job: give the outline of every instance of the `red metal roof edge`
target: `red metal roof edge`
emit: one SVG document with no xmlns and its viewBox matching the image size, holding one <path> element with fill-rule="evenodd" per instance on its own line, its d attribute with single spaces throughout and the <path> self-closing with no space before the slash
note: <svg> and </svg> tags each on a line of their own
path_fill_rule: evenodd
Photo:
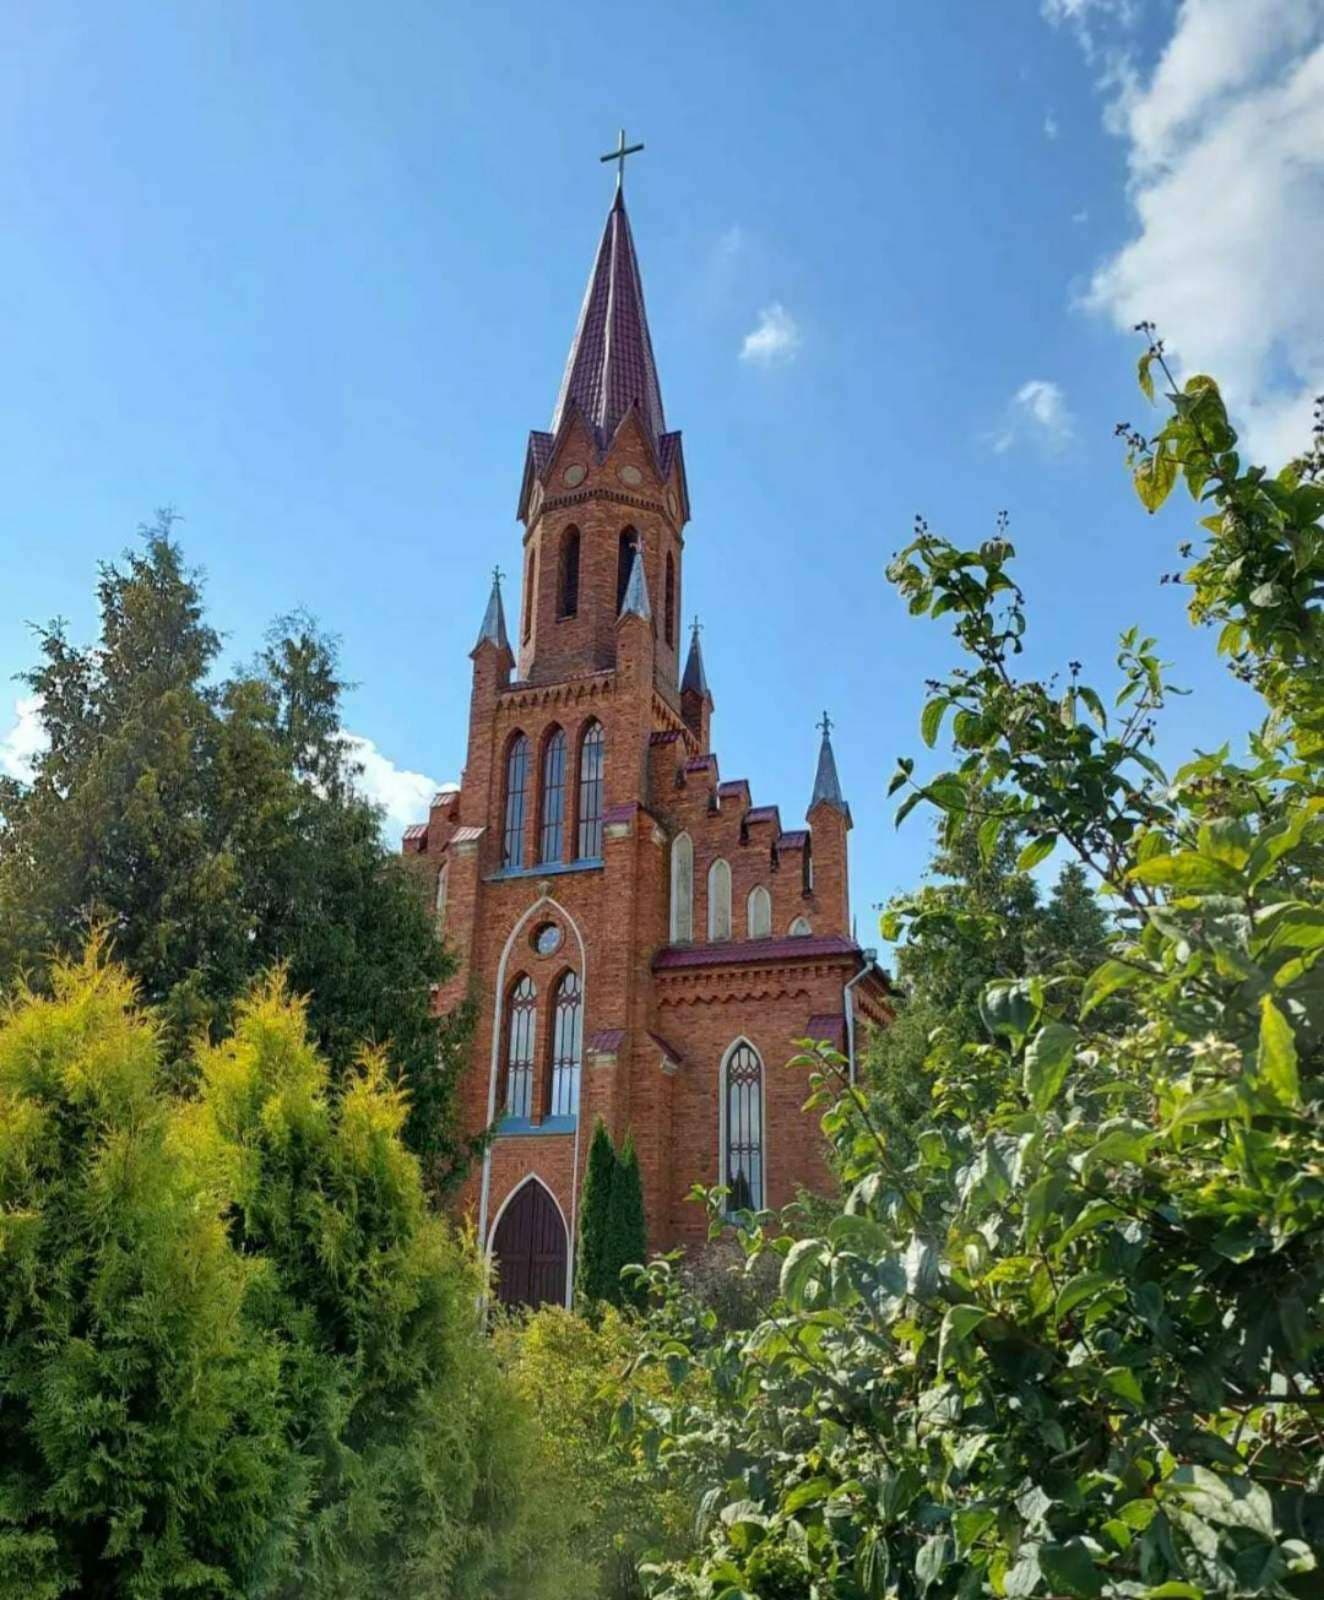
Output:
<svg viewBox="0 0 1324 1600">
<path fill-rule="evenodd" d="M 661 948 L 654 956 L 652 966 L 655 971 L 711 966 L 744 965 L 820 957 L 863 957 L 864 952 L 854 941 L 843 936 L 801 935 L 727 943 L 723 942 L 694 945 L 672 945 Z"/>
</svg>

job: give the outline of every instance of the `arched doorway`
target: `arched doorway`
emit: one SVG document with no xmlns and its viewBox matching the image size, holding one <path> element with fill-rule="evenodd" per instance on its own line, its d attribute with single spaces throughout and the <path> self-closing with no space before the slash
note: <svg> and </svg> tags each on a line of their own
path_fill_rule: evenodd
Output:
<svg viewBox="0 0 1324 1600">
<path fill-rule="evenodd" d="M 565 1304 L 567 1263 L 567 1233 L 559 1208 L 546 1187 L 535 1178 L 529 1178 L 506 1204 L 496 1227 L 492 1248 L 496 1263 L 496 1293 L 501 1302 L 511 1305 Z"/>
</svg>

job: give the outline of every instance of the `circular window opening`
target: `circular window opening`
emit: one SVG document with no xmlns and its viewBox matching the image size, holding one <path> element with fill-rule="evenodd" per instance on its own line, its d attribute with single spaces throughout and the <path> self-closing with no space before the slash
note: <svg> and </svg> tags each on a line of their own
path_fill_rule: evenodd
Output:
<svg viewBox="0 0 1324 1600">
<path fill-rule="evenodd" d="M 538 926 L 534 931 L 532 937 L 533 948 L 539 955 L 546 956 L 553 955 L 560 948 L 563 941 L 562 929 L 556 923 L 547 922 Z"/>
</svg>

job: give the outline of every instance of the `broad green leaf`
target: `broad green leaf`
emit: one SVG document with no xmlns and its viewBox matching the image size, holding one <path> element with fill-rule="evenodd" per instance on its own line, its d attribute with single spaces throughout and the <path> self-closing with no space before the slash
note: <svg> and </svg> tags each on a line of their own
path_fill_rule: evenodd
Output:
<svg viewBox="0 0 1324 1600">
<path fill-rule="evenodd" d="M 1145 1600 L 1203 1600 L 1204 1591 L 1193 1584 L 1178 1580 L 1171 1580 L 1145 1590 Z"/>
<path fill-rule="evenodd" d="M 1111 995 L 1119 990 L 1137 983 L 1147 976 L 1143 968 L 1137 964 L 1110 959 L 1095 969 L 1086 982 L 1082 991 L 1080 1014 L 1082 1019 Z"/>
<path fill-rule="evenodd" d="M 1075 1275 L 1063 1286 L 1057 1297 L 1056 1312 L 1059 1319 L 1066 1316 L 1073 1309 L 1114 1284 L 1115 1280 L 1111 1275 L 1100 1271 L 1088 1270 Z"/>
<path fill-rule="evenodd" d="M 1155 391 L 1152 377 L 1150 373 L 1150 368 L 1156 356 L 1155 349 L 1149 349 L 1139 357 L 1138 368 L 1138 380 L 1140 388 L 1151 404 L 1155 402 Z"/>
<path fill-rule="evenodd" d="M 1201 855 L 1224 863 L 1236 871 L 1245 866 L 1249 856 L 1253 837 L 1248 823 L 1241 817 L 1220 817 L 1203 824 L 1198 831 L 1198 847 Z"/>
<path fill-rule="evenodd" d="M 1101 1198 L 1089 1201 L 1065 1229 L 1054 1243 L 1053 1248 L 1055 1255 L 1075 1239 L 1097 1227 L 1125 1220 L 1125 1215 L 1109 1200 Z"/>
<path fill-rule="evenodd" d="M 782 1502 L 782 1510 L 788 1514 L 792 1514 L 806 1507 L 820 1503 L 832 1493 L 835 1487 L 835 1480 L 826 1476 L 818 1476 L 799 1484 L 785 1495 Z"/>
<path fill-rule="evenodd" d="M 1259 833 L 1251 852 L 1246 869 L 1250 887 L 1255 887 L 1268 875 L 1283 855 L 1297 848 L 1301 842 L 1306 827 L 1315 813 L 1315 806 L 1309 805 L 1298 808 L 1285 820 Z"/>
<path fill-rule="evenodd" d="M 1031 840 L 1019 853 L 1016 864 L 1017 871 L 1027 872 L 1052 853 L 1057 841 L 1057 834 L 1047 834 Z"/>
<path fill-rule="evenodd" d="M 997 1510 L 991 1506 L 968 1506 L 957 1511 L 952 1518 L 952 1526 L 955 1537 L 957 1554 L 962 1556 L 997 1522 Z"/>
<path fill-rule="evenodd" d="M 928 1539 L 920 1549 L 915 1559 L 914 1571 L 922 1593 L 938 1580 L 949 1561 L 950 1551 L 950 1542 L 946 1534 L 935 1534 Z"/>
<path fill-rule="evenodd" d="M 986 818 L 979 828 L 977 837 L 978 847 L 981 859 L 986 863 L 992 861 L 996 852 L 999 839 L 1007 819 L 1001 815 L 993 814 Z"/>
<path fill-rule="evenodd" d="M 944 1370 L 948 1355 L 963 1343 L 976 1328 L 985 1320 L 989 1313 L 979 1306 L 962 1304 L 950 1306 L 944 1314 L 940 1334 L 937 1367 L 940 1373 Z"/>
<path fill-rule="evenodd" d="M 797 1241 L 792 1247 L 783 1264 L 780 1279 L 780 1293 L 794 1309 L 803 1309 L 806 1291 L 823 1259 L 824 1247 L 819 1239 L 809 1238 Z"/>
<path fill-rule="evenodd" d="M 1030 995 L 1029 985 L 1023 980 L 1000 980 L 987 986 L 979 1002 L 980 1016 L 990 1033 L 1014 1038 L 1018 1042 L 1023 1038 L 1033 1022 L 1038 1009 Z"/>
<path fill-rule="evenodd" d="M 1256 1067 L 1257 1080 L 1267 1086 L 1282 1104 L 1294 1108 L 1300 1105 L 1300 1089 L 1295 1038 L 1292 1028 L 1268 994 L 1261 1000 L 1261 1017 Z"/>
<path fill-rule="evenodd" d="M 920 727 L 921 735 L 926 745 L 931 748 L 935 745 L 944 715 L 951 702 L 947 697 L 938 696 L 927 702 L 922 711 Z"/>
<path fill-rule="evenodd" d="M 1245 1528 L 1269 1540 L 1276 1536 L 1272 1502 L 1266 1488 L 1244 1477 L 1227 1477 L 1200 1465 L 1182 1465 L 1175 1470 L 1165 1485 L 1167 1492 L 1176 1495 L 1191 1512 L 1215 1526 Z"/>
<path fill-rule="evenodd" d="M 1176 480 L 1178 465 L 1176 458 L 1161 449 L 1154 454 L 1142 460 L 1133 473 L 1133 480 L 1138 496 L 1148 512 L 1152 513 L 1159 509 L 1167 498 Z"/>
<path fill-rule="evenodd" d="M 1225 863 L 1193 852 L 1155 855 L 1132 869 L 1128 875 L 1133 881 L 1197 892 L 1236 894 L 1243 889 L 1243 880 L 1240 874 Z"/>
<path fill-rule="evenodd" d="M 1043 1113 L 1050 1107 L 1058 1095 L 1071 1064 L 1079 1034 L 1073 1026 L 1058 1022 L 1050 1022 L 1040 1029 L 1030 1041 L 1026 1051 L 1023 1075 L 1024 1088 L 1036 1112 Z"/>
<path fill-rule="evenodd" d="M 1104 1382 L 1109 1391 L 1139 1408 L 1143 1408 L 1146 1403 L 1144 1392 L 1135 1374 L 1129 1367 L 1115 1366 L 1104 1372 Z"/>
<path fill-rule="evenodd" d="M 1095 1564 L 1087 1548 L 1077 1539 L 1065 1544 L 1045 1543 L 1038 1548 L 1039 1565 L 1045 1579 L 1052 1590 L 1074 1596 L 1081 1600 L 1092 1600 L 1102 1592 L 1104 1585 L 1104 1574 Z"/>
</svg>

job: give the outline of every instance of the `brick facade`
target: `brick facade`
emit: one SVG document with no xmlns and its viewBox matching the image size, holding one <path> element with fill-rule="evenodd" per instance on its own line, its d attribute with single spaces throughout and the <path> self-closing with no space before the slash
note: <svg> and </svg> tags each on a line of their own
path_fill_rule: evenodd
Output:
<svg viewBox="0 0 1324 1600">
<path fill-rule="evenodd" d="M 801 1109 L 806 1084 L 784 1068 L 794 1040 L 811 1033 L 844 1046 L 857 1028 L 889 1018 L 886 980 L 850 936 L 847 854 L 849 811 L 839 797 L 826 731 L 807 829 L 783 829 L 777 807 L 755 805 L 747 782 L 722 782 L 708 739 L 712 707 L 695 634 L 681 687 L 683 529 L 690 510 L 679 435 L 665 432 L 629 224 L 618 196 L 598 255 L 551 434 L 532 435 L 519 508 L 525 528 L 521 611 L 514 643 L 507 636 L 499 589 L 495 591 L 473 658 L 468 745 L 460 788 L 436 795 L 427 822 L 407 830 L 403 847 L 428 882 L 460 970 L 436 1002 L 445 1010 L 467 991 L 476 994 L 479 1015 L 461 1101 L 469 1128 L 500 1124 L 487 1156 L 459 1198 L 491 1250 L 508 1201 L 531 1176 L 553 1194 L 567 1229 L 567 1278 L 571 1277 L 578 1196 L 593 1122 L 601 1114 L 618 1143 L 631 1131 L 639 1152 L 650 1246 L 661 1249 L 704 1236 L 703 1212 L 685 1199 L 692 1184 L 731 1180 L 723 1156 L 724 1105 L 739 1123 L 759 1090 L 762 1156 L 754 1176 L 764 1204 L 777 1206 L 824 1179 L 820 1133 Z M 568 972 L 579 981 L 579 1032 L 563 1022 L 561 1057 L 580 1056 L 578 1114 L 553 1114 L 556 986 Z M 511 750 L 527 739 L 527 788 L 518 850 L 507 850 Z M 741 1040 L 754 1048 L 760 1070 L 744 1101 L 726 1101 L 724 1064 Z M 692 850 L 691 926 L 673 927 L 673 857 L 683 862 L 686 837 Z M 543 783 L 551 743 L 562 736 L 563 818 L 558 841 L 543 826 L 557 786 Z M 719 861 L 729 870 L 730 916 L 710 939 L 710 870 Z M 600 798 L 581 784 L 584 738 L 600 727 L 603 756 Z M 531 1060 L 528 1115 L 509 1116 L 512 1058 L 518 1086 L 526 1057 Z M 511 991 L 526 977 L 535 989 L 530 1023 L 511 1020 Z M 540 955 L 532 938 L 551 926 L 558 946 Z M 622 611 L 621 598 L 636 559 L 641 567 Z"/>
</svg>

